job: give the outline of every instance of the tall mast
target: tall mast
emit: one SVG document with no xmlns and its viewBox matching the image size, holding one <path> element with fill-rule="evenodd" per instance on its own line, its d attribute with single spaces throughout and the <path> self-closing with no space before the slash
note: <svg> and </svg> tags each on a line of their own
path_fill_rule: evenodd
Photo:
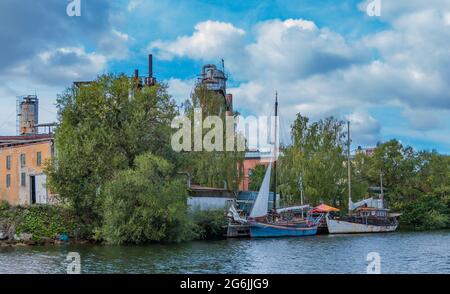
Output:
<svg viewBox="0 0 450 294">
<path fill-rule="evenodd" d="M 303 188 L 303 179 L 302 174 L 300 174 L 299 181 L 300 194 L 301 198 L 301 205 L 304 205 L 304 201 Z"/>
<path fill-rule="evenodd" d="M 275 119 L 274 128 L 275 126 L 274 133 L 274 159 L 274 173 L 273 190 L 274 194 L 273 201 L 273 208 L 276 212 L 276 207 L 277 187 L 277 147 L 278 149 L 277 142 L 277 118 L 278 106 L 277 93 L 276 91 L 275 111 Z"/>
<path fill-rule="evenodd" d="M 347 136 L 347 158 L 348 176 L 348 204 L 349 214 L 351 210 L 351 202 L 352 204 L 351 195 L 351 171 L 350 152 L 350 121 L 348 121 L 347 124 L 348 133 Z"/>
<path fill-rule="evenodd" d="M 383 173 L 380 173 L 380 196 L 382 203 L 382 208 L 384 208 L 384 198 L 383 183 Z"/>
</svg>

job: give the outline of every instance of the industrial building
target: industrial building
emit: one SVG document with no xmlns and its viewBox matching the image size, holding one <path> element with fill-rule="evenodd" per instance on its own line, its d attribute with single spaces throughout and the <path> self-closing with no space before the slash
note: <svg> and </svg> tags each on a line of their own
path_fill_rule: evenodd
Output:
<svg viewBox="0 0 450 294">
<path fill-rule="evenodd" d="M 200 83 L 205 86 L 208 90 L 213 91 L 219 94 L 223 97 L 224 101 L 224 108 L 227 116 L 233 116 L 233 95 L 227 93 L 226 88 L 226 83 L 228 78 L 226 77 L 223 59 L 222 61 L 222 70 L 218 69 L 216 65 L 212 64 L 207 64 L 202 67 L 202 71 L 201 76 L 199 80 Z"/>
<path fill-rule="evenodd" d="M 47 181 L 46 176 L 43 171 L 45 161 L 52 158 L 55 152 L 53 134 L 52 135 L 54 124 L 39 124 L 38 117 L 39 101 L 36 95 L 29 95 L 17 98 L 17 134 L 14 136 L 0 136 L 0 201 L 3 200 L 12 205 L 27 205 L 37 203 L 50 203 L 55 200 L 47 188 Z M 40 128 L 48 129 L 47 133 L 43 134 L 38 132 Z"/>
<path fill-rule="evenodd" d="M 243 178 L 240 184 L 239 189 L 242 191 L 249 191 L 250 179 L 253 169 L 259 165 L 263 165 L 267 167 L 272 157 L 272 153 L 269 151 L 250 150 L 245 153 L 243 168 Z"/>
<path fill-rule="evenodd" d="M 4 200 L 13 205 L 50 204 L 56 201 L 55 195 L 52 194 L 47 187 L 47 178 L 44 172 L 45 161 L 53 158 L 56 152 L 53 133 L 56 123 L 51 123 L 39 124 L 39 98 L 35 95 L 28 95 L 26 96 L 17 97 L 16 104 L 16 111 L 17 115 L 16 124 L 16 136 L 0 136 L 0 201 Z M 136 90 L 146 86 L 152 86 L 156 84 L 156 80 L 153 76 L 153 58 L 151 53 L 148 57 L 148 76 L 142 77 L 136 68 L 133 77 L 136 83 Z M 74 90 L 79 89 L 90 84 L 90 81 L 79 81 L 74 83 Z"/>
</svg>

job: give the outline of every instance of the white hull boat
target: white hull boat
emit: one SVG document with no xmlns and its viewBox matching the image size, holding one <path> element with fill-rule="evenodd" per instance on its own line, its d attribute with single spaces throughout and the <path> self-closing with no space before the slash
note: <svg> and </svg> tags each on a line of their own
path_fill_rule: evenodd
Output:
<svg viewBox="0 0 450 294">
<path fill-rule="evenodd" d="M 363 233 L 373 233 L 392 232 L 397 229 L 398 224 L 388 225 L 373 225 L 349 222 L 343 220 L 329 219 L 328 217 L 326 218 L 328 230 L 330 234 L 340 234 Z"/>
</svg>

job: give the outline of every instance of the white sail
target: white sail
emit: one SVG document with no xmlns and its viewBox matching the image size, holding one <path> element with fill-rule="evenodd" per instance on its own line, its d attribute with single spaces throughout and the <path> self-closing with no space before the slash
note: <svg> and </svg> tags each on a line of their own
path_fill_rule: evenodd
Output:
<svg viewBox="0 0 450 294">
<path fill-rule="evenodd" d="M 263 180 L 262 184 L 258 193 L 249 216 L 250 218 L 261 217 L 267 215 L 268 209 L 268 203 L 270 190 L 270 186 L 271 172 L 272 162 L 270 162 Z"/>
</svg>

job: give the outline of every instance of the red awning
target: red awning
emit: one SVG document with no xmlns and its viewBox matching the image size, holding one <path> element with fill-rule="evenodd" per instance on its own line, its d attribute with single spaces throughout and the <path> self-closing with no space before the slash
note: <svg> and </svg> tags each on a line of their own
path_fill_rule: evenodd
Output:
<svg viewBox="0 0 450 294">
<path fill-rule="evenodd" d="M 334 211 L 340 211 L 339 209 L 329 206 L 325 204 L 322 204 L 318 206 L 313 208 L 310 212 L 313 213 L 326 213 Z"/>
</svg>

